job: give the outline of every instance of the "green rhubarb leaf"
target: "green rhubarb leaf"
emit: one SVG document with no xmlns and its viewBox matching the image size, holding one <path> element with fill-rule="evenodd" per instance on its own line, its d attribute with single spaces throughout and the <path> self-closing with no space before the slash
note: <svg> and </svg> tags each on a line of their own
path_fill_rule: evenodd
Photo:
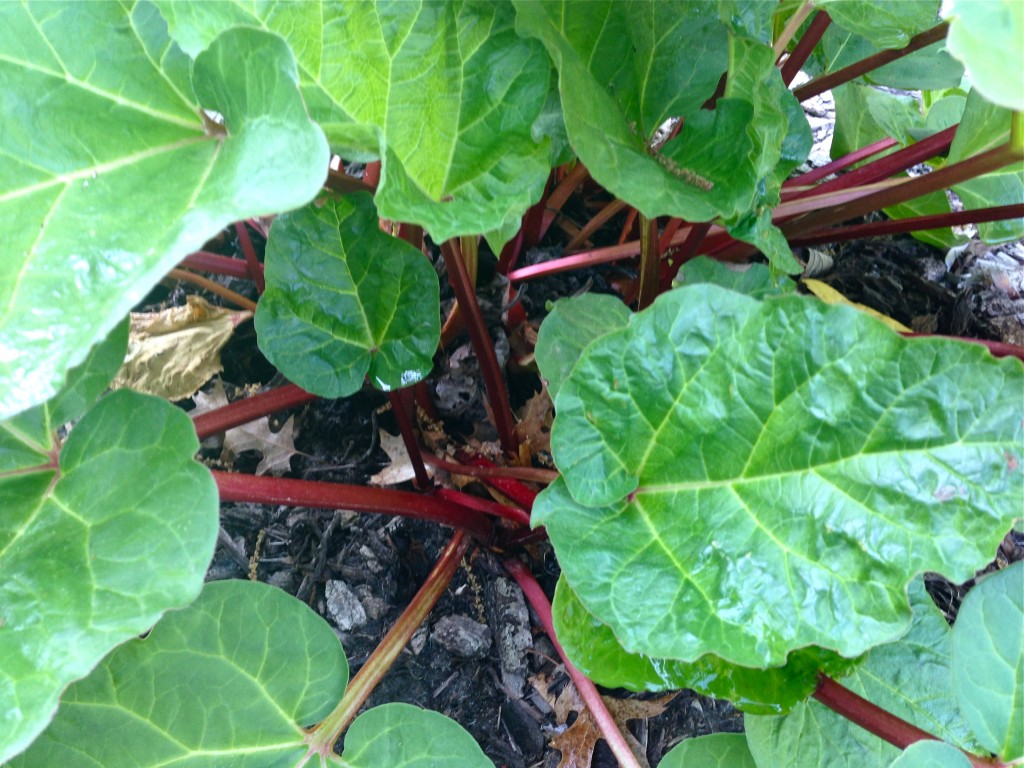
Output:
<svg viewBox="0 0 1024 768">
<path fill-rule="evenodd" d="M 566 129 L 573 147 L 596 181 L 652 219 L 660 215 L 680 216 L 692 221 L 706 221 L 718 215 L 733 216 L 750 209 L 756 178 L 748 127 L 754 118 L 752 106 L 737 99 L 721 99 L 713 113 L 699 108 L 711 97 L 727 64 L 727 31 L 712 3 L 605 0 L 599 3 L 516 1 L 516 28 L 522 35 L 541 39 L 557 67 Z M 658 129 L 668 117 L 687 117 L 681 134 L 653 155 L 648 147 Z M 679 35 L 687 38 L 687 46 L 678 46 Z"/>
<path fill-rule="evenodd" d="M 60 388 L 66 370 L 82 360 L 92 344 L 104 337 L 172 266 L 230 221 L 298 206 L 313 198 L 327 172 L 328 149 L 322 133 L 308 118 L 295 84 L 295 65 L 287 46 L 278 37 L 250 29 L 230 30 L 192 63 L 168 38 L 164 22 L 149 3 L 60 3 L 0 3 L 0 79 L 5 101 L 5 123 L 0 138 L 0 224 L 5 234 L 5 257 L 0 260 L 0 419 L 46 400 Z M 224 115 L 224 128 L 203 117 L 199 107 Z"/>
<path fill-rule="evenodd" d="M 296 53 L 303 96 L 336 153 L 350 159 L 382 159 L 377 205 L 383 217 L 423 225 L 438 242 L 460 234 L 501 233 L 491 243 L 496 252 L 515 229 L 526 209 L 540 198 L 548 175 L 550 147 L 531 133 L 548 99 L 551 68 L 539 43 L 516 36 L 512 8 L 508 3 L 354 2 L 324 0 L 319 2 L 253 4 L 246 2 L 158 2 L 175 40 L 190 54 L 203 49 L 223 30 L 241 23 L 279 33 Z"/>
<path fill-rule="evenodd" d="M 953 704 L 950 628 L 928 595 L 921 579 L 915 579 L 909 590 L 914 616 L 909 632 L 897 642 L 873 649 L 852 675 L 838 681 L 844 686 L 882 708 L 928 732 L 957 746 L 972 751 L 977 747 L 963 718 Z M 747 716 L 744 723 L 750 748 L 759 765 L 783 765 L 795 768 L 838 768 L 849 766 L 886 768 L 900 754 L 898 749 L 868 732 L 813 699 L 785 715 L 777 717 Z"/>
<path fill-rule="evenodd" d="M 746 738 L 743 734 L 719 733 L 693 738 L 687 738 L 667 753 L 659 764 L 659 768 L 757 768 L 746 742 Z"/>
<path fill-rule="evenodd" d="M 730 266 L 706 256 L 700 256 L 684 264 L 680 270 L 676 280 L 678 285 L 694 285 L 704 283 L 711 283 L 759 299 L 796 292 L 796 284 L 789 280 L 773 283 L 769 268 L 762 264 L 754 264 L 739 266 Z"/>
<path fill-rule="evenodd" d="M 973 86 L 990 101 L 1005 108 L 1019 111 L 1024 110 L 1024 5 L 1017 0 L 991 0 L 987 2 L 978 2 L 971 0 L 952 0 L 944 15 L 951 25 L 946 42 L 950 53 L 965 64 Z"/>
<path fill-rule="evenodd" d="M 923 122 L 916 99 L 909 96 L 895 95 L 867 86 L 850 83 L 834 88 L 833 93 L 836 103 L 836 125 L 831 152 L 833 157 L 837 158 L 884 138 L 891 137 L 903 144 L 909 143 L 910 133 L 921 126 Z"/>
<path fill-rule="evenodd" d="M 945 743 L 936 741 L 919 741 L 909 746 L 896 760 L 892 762 L 890 768 L 971 768 L 971 763 L 964 753 Z"/>
<path fill-rule="evenodd" d="M 311 392 L 330 398 L 348 396 L 360 388 L 366 375 L 375 386 L 386 391 L 414 384 L 430 372 L 440 333 L 439 287 L 436 272 L 418 249 L 381 231 L 373 201 L 366 192 L 329 199 L 277 218 L 270 231 L 266 256 L 266 288 L 254 317 L 261 350 L 288 378 Z"/>
<path fill-rule="evenodd" d="M 215 768 L 229 765 L 262 768 L 306 765 L 308 749 L 303 728 L 319 722 L 340 699 L 348 679 L 348 665 L 340 643 L 329 625 L 301 602 L 282 591 L 258 582 L 226 581 L 207 584 L 198 599 L 186 609 L 166 615 L 146 638 L 133 640 L 112 652 L 90 676 L 68 688 L 55 720 L 25 754 L 12 762 L 12 768 L 43 766 L 85 766 Z"/>
<path fill-rule="evenodd" d="M 919 216 L 942 214 L 946 214 L 950 212 L 949 200 L 944 191 L 936 191 L 900 204 L 889 206 L 883 209 L 886 215 L 893 219 L 900 219 Z M 965 242 L 966 238 L 955 234 L 950 226 L 937 229 L 916 231 L 911 233 L 916 239 L 941 249 L 946 250 Z"/>
<path fill-rule="evenodd" d="M 104 398 L 76 424 L 61 450 L 54 441 L 54 430 L 95 395 L 101 372 L 110 370 L 114 350 L 125 347 L 122 333 L 92 354 L 87 368 L 73 371 L 69 393 L 0 424 L 0 598 L 0 749 L 0 762 L 23 750 L 51 719 L 62 691 L 69 683 L 86 675 L 110 649 L 148 629 L 167 610 L 188 604 L 199 592 L 217 535 L 218 494 L 208 471 L 192 458 L 199 446 L 190 420 L 179 410 L 158 399 L 123 390 Z M 59 450 L 59 465 L 50 459 Z"/>
<path fill-rule="evenodd" d="M 729 700 L 742 711 L 754 714 L 783 714 L 809 696 L 817 689 L 819 672 L 838 677 L 847 674 L 859 663 L 817 647 L 804 648 L 791 653 L 785 665 L 764 670 L 737 666 L 709 653 L 691 663 L 632 654 L 623 649 L 610 627 L 597 620 L 586 610 L 564 578 L 558 580 L 553 605 L 556 634 L 570 660 L 594 682 L 607 687 L 621 687 L 635 691 L 658 691 L 688 688 L 706 696 Z"/>
<path fill-rule="evenodd" d="M 975 88 L 968 96 L 962 120 L 950 148 L 948 162 L 955 163 L 1004 144 L 1010 139 L 1012 114 L 1010 110 L 991 104 Z M 1019 204 L 1024 200 L 1024 167 L 1019 161 L 1009 164 L 1001 169 L 956 185 L 952 188 L 962 200 L 965 210 L 976 210 L 996 206 Z M 985 242 L 994 243 L 1017 240 L 1024 237 L 1024 218 L 1017 218 L 996 222 L 978 224 L 979 235 Z"/>
<path fill-rule="evenodd" d="M 555 398 L 564 380 L 569 374 L 585 347 L 596 338 L 627 325 L 632 313 L 621 300 L 615 296 L 589 293 L 557 301 L 541 326 L 536 343 L 536 358 L 541 374 L 546 381 L 551 399 Z"/>
<path fill-rule="evenodd" d="M 1006 763 L 1024 758 L 1024 562 L 1017 562 L 1003 570 L 985 577 L 967 595 L 958 614 L 952 635 L 953 685 L 959 705 L 978 740 L 987 751 L 997 754 Z"/>
<path fill-rule="evenodd" d="M 933 27 L 939 23 L 938 13 L 940 5 L 939 0 L 900 0 L 900 2 L 880 4 L 871 0 L 814 0 L 814 5 L 828 13 L 833 23 L 845 30 L 856 33 L 866 38 L 875 46 L 888 49 L 905 47 L 914 36 Z"/>
<path fill-rule="evenodd" d="M 455 722 L 437 713 L 406 704 L 392 703 L 374 708 L 360 715 L 352 724 L 345 736 L 344 765 L 353 768 L 448 768 L 455 765 L 461 768 L 492 768 L 493 764 L 468 733 Z"/>
<path fill-rule="evenodd" d="M 905 632 L 910 619 L 904 588 L 916 572 L 934 570 L 963 581 L 990 557 L 1024 498 L 1020 458 L 1024 369 L 1015 359 L 995 360 L 980 346 L 935 339 L 905 340 L 858 311 L 787 296 L 763 302 L 711 285 L 695 285 L 666 293 L 624 329 L 602 336 L 585 349 L 556 397 L 551 447 L 562 476 L 538 497 L 533 522 L 546 526 L 567 580 L 590 612 L 610 626 L 626 651 L 690 662 L 709 652 L 744 667 L 778 666 L 795 649 L 814 644 L 852 658 Z"/>
<path fill-rule="evenodd" d="M 886 65 L 873 70 L 853 82 L 869 82 L 873 84 L 910 90 L 930 90 L 955 87 L 960 84 L 964 71 L 963 66 L 947 52 L 945 41 L 939 41 Z M 815 52 L 821 67 L 827 72 L 833 72 L 872 56 L 883 49 L 872 44 L 862 36 L 848 32 L 835 25 L 830 25 Z"/>
<path fill-rule="evenodd" d="M 758 0 L 718 0 L 718 7 L 719 17 L 733 35 L 742 36 L 769 46 L 772 44 L 772 20 L 778 8 L 776 4 L 762 2 Z"/>
</svg>

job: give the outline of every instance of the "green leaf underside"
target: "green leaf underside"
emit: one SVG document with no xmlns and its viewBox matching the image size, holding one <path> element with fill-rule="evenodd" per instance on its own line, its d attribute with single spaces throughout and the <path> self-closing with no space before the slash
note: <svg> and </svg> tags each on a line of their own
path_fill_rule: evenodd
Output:
<svg viewBox="0 0 1024 768">
<path fill-rule="evenodd" d="M 687 738 L 667 753 L 658 768 L 757 768 L 743 734 L 719 733 L 693 738 Z"/>
<path fill-rule="evenodd" d="M 709 653 L 691 663 L 627 653 L 609 627 L 595 619 L 586 609 L 564 579 L 559 579 L 552 607 L 557 635 L 570 660 L 595 682 L 606 687 L 622 687 L 636 691 L 658 691 L 688 688 L 703 695 L 729 700 L 742 711 L 754 714 L 782 714 L 805 699 L 817 688 L 819 671 L 835 677 L 846 675 L 859 661 L 846 659 L 826 650 L 812 647 L 793 651 L 785 666 L 764 670 L 735 666 Z"/>
<path fill-rule="evenodd" d="M 996 106 L 985 100 L 975 89 L 968 95 L 963 117 L 949 152 L 949 162 L 953 163 L 995 148 L 1008 141 L 1010 133 L 1011 110 Z M 1019 204 L 1024 200 L 1024 168 L 1019 161 L 998 170 L 956 185 L 952 188 L 963 202 L 965 210 L 975 210 L 995 206 Z M 979 236 L 988 243 L 1012 241 L 1024 237 L 1024 217 L 995 222 L 978 224 Z"/>
<path fill-rule="evenodd" d="M 913 581 L 909 590 L 914 616 L 909 632 L 897 642 L 879 647 L 870 652 L 853 674 L 840 680 L 841 684 L 880 707 L 946 741 L 970 751 L 978 751 L 964 720 L 953 704 L 950 652 L 950 628 L 926 592 L 922 579 Z M 776 717 L 746 716 L 744 725 L 751 751 L 760 765 L 783 765 L 794 768 L 839 768 L 847 766 L 862 768 L 884 768 L 901 753 L 897 749 L 814 700 L 810 700 L 787 715 Z"/>
<path fill-rule="evenodd" d="M 1018 562 L 996 573 L 986 576 L 967 595 L 958 614 L 952 637 L 953 681 L 957 701 L 978 740 L 987 751 L 997 754 L 1004 762 L 1011 762 L 1024 757 L 1024 563 Z"/>
<path fill-rule="evenodd" d="M 595 339 L 609 332 L 623 328 L 628 324 L 632 313 L 619 298 L 609 295 L 587 293 L 579 296 L 560 299 L 544 320 L 538 334 L 535 353 L 541 375 L 547 382 L 549 394 L 552 400 L 556 397 L 563 381 L 568 376 L 583 350 Z"/>
<path fill-rule="evenodd" d="M 954 0 L 949 6 L 945 17 L 950 20 L 950 29 L 947 39 L 948 50 L 964 63 L 975 86 L 989 101 L 1009 109 L 1024 110 L 1024 34 L 1024 6 L 1016 0 L 998 0 L 994 2 L 975 2 L 968 0 Z"/>
<path fill-rule="evenodd" d="M 190 80 L 189 61 L 170 41 L 157 11 L 148 3 L 6 3 L 0 6 L 0 89 L 5 95 L 5 129 L 0 137 L 0 223 L 5 233 L 5 256 L 0 265 L 0 419 L 48 399 L 60 387 L 65 371 L 82 360 L 91 344 L 104 337 L 167 270 L 230 221 L 298 206 L 313 197 L 326 174 L 328 148 L 320 130 L 309 121 L 297 90 L 292 55 L 280 39 L 255 30 L 239 29 L 228 32 L 195 61 Z M 199 105 L 225 116 L 227 136 L 205 129 Z"/>
<path fill-rule="evenodd" d="M 898 757 L 891 764 L 890 768 L 970 768 L 971 763 L 964 753 L 945 743 L 934 741 L 920 741 L 911 745 Z"/>
<path fill-rule="evenodd" d="M 741 267 L 729 266 L 706 256 L 699 256 L 683 265 L 675 281 L 681 285 L 694 285 L 704 283 L 711 283 L 759 299 L 780 295 L 794 293 L 797 285 L 789 279 L 773 284 L 769 268 L 762 264 L 752 264 Z"/>
<path fill-rule="evenodd" d="M 164 611 L 188 604 L 198 592 L 217 537 L 217 491 L 207 470 L 192 459 L 199 445 L 189 417 L 161 400 L 121 390 L 106 397 L 76 425 L 60 453 L 59 474 L 46 464 L 51 432 L 58 426 L 47 407 L 36 408 L 0 425 L 0 573 L 0 703 L 0 762 L 25 748 L 52 717 L 61 691 L 72 681 L 85 676 L 110 649 L 148 629 Z M 74 396 L 84 399 L 92 384 L 85 383 Z M 93 375 L 74 373 L 80 385 Z"/>
<path fill-rule="evenodd" d="M 375 386 L 386 391 L 414 384 L 430 372 L 440 333 L 439 287 L 435 271 L 419 249 L 380 231 L 373 201 L 365 192 L 339 198 L 327 198 L 319 208 L 315 203 L 277 219 L 271 229 L 266 254 L 266 290 L 259 303 L 255 320 L 260 349 L 291 381 L 316 394 L 331 398 L 350 395 L 360 388 L 366 375 Z"/>
<path fill-rule="evenodd" d="M 507 240 L 528 207 L 540 198 L 549 171 L 547 142 L 535 142 L 531 131 L 547 100 L 551 66 L 538 43 L 518 38 L 513 28 L 513 10 L 507 3 L 341 2 L 199 3 L 158 2 L 175 39 L 189 52 L 201 51 L 220 31 L 238 23 L 256 26 L 281 35 L 296 53 L 302 91 L 312 115 L 325 131 L 333 149 L 347 159 L 383 159 L 377 201 L 382 217 L 423 225 L 438 242 L 457 235 L 497 231 Z M 491 242 L 497 251 L 503 242 Z"/>
<path fill-rule="evenodd" d="M 492 768 L 493 762 L 485 755 L 469 733 L 456 723 L 443 715 L 406 704 L 392 703 L 377 707 L 361 714 L 352 724 L 345 736 L 344 765 L 355 768 Z"/>
<path fill-rule="evenodd" d="M 862 79 L 873 84 L 910 90 L 930 90 L 955 87 L 960 84 L 964 70 L 962 65 L 947 52 L 945 41 L 939 41 L 866 74 Z M 862 36 L 847 32 L 834 25 L 830 25 L 815 52 L 818 64 L 826 72 L 835 72 L 881 51 Z"/>
<path fill-rule="evenodd" d="M 148 766 L 244 766 L 248 768 L 302 765 L 308 750 L 302 728 L 320 721 L 340 699 L 348 679 L 348 666 L 341 646 L 331 627 L 304 604 L 282 591 L 258 582 L 226 581 L 207 584 L 191 607 L 167 615 L 145 639 L 135 639 L 112 652 L 89 677 L 68 688 L 53 724 L 13 766 L 117 766 L 121 768 Z"/>
<path fill-rule="evenodd" d="M 554 458 L 563 476 L 539 496 L 534 512 L 534 524 L 546 526 L 567 579 L 589 611 L 610 626 L 626 651 L 690 662 L 708 652 L 749 668 L 781 665 L 791 650 L 814 644 L 851 657 L 900 635 L 910 623 L 904 588 L 915 572 L 935 570 L 961 581 L 987 560 L 1020 506 L 1021 364 L 1014 360 L 995 361 L 980 347 L 939 340 L 904 340 L 854 310 L 784 296 L 763 303 L 711 285 L 696 285 L 665 294 L 624 329 L 601 337 L 587 348 L 558 393 L 552 439 Z"/>
<path fill-rule="evenodd" d="M 699 108 L 713 93 L 727 64 L 727 32 L 714 5 L 685 2 L 605 2 L 583 3 L 516 1 L 516 26 L 521 34 L 542 40 L 557 68 L 566 128 L 571 144 L 596 180 L 650 218 L 662 215 L 681 216 L 691 221 L 706 221 L 718 215 L 732 216 L 750 208 L 751 180 L 756 179 L 747 127 L 753 115 L 750 101 L 724 98 L 713 113 Z M 646 146 L 664 119 L 687 116 L 682 133 L 655 156 Z M 689 41 L 683 48 L 676 43 L 680 33 Z"/>
<path fill-rule="evenodd" d="M 829 13 L 833 23 L 846 30 L 862 36 L 879 48 L 903 48 L 909 43 L 912 37 L 938 24 L 939 0 L 901 0 L 897 3 L 881 4 L 868 0 L 813 0 L 816 6 Z"/>
</svg>

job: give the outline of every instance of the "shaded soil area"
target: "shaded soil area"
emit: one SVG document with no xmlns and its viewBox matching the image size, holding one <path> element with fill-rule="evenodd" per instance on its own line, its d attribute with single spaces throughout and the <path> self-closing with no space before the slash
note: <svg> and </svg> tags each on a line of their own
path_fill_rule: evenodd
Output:
<svg viewBox="0 0 1024 768">
<path fill-rule="evenodd" d="M 367 703 L 406 702 L 446 714 L 465 726 L 497 766 L 556 768 L 561 755 L 549 742 L 570 727 L 579 714 L 555 703 L 568 678 L 553 647 L 494 552 L 472 547 L 439 603 Z M 334 627 L 347 653 L 352 674 L 358 670 L 420 586 L 451 534 L 447 529 L 415 520 L 300 508 L 224 504 L 220 540 L 207 579 L 254 578 L 278 586 L 307 603 Z M 1024 249 L 1014 245 L 996 255 L 968 252 L 947 266 L 943 255 L 906 237 L 856 243 L 833 250 L 831 270 L 820 276 L 852 300 L 867 304 L 919 331 L 988 338 L 1020 344 L 1024 338 Z M 297 429 L 291 476 L 339 483 L 362 484 L 392 461 L 381 445 L 381 434 L 398 432 L 384 395 L 368 388 L 350 398 L 317 402 L 270 418 L 273 431 L 294 415 Z M 430 386 L 449 437 L 458 442 L 494 440 L 483 402 L 484 389 L 472 349 L 463 337 L 437 358 Z M 632 721 L 630 727 L 652 767 L 683 738 L 715 732 L 742 730 L 742 717 L 730 705 L 682 691 L 657 716 Z M 527 284 L 512 301 L 522 302 L 535 331 L 548 301 L 587 290 L 614 292 L 619 284 L 635 277 L 628 265 L 555 276 Z M 232 400 L 257 387 L 281 383 L 257 348 L 251 323 L 240 327 L 223 355 L 225 389 Z M 503 364 L 516 355 L 529 333 L 507 329 L 501 320 L 510 303 L 503 279 L 484 267 L 480 287 L 481 304 Z M 540 542 L 527 550 L 530 566 L 550 596 L 559 571 L 548 544 Z M 932 596 L 952 621 L 968 585 L 954 585 L 936 576 L 927 579 Z M 524 370 L 508 374 L 514 407 L 521 407 L 540 387 L 536 375 Z M 150 303 L 180 304 L 193 287 L 176 284 L 149 297 Z M 998 557 L 1002 563 L 1024 558 L 1024 537 L 1009 536 Z M 230 469 L 253 473 L 261 455 L 250 451 L 236 457 Z M 592 765 L 602 768 L 616 764 L 603 742 L 598 745 Z M 215 438 L 204 445 L 204 458 L 216 466 L 221 450 Z M 255 298 L 247 281 L 224 280 L 232 289 Z M 554 249 L 527 254 L 527 263 L 557 255 Z M 452 299 L 438 259 L 443 302 Z M 221 249 L 230 254 L 238 249 L 226 236 Z M 487 495 L 482 485 L 469 485 L 463 491 Z M 609 696 L 637 698 L 637 694 L 609 690 Z M 542 451 L 534 461 L 545 464 Z"/>
</svg>

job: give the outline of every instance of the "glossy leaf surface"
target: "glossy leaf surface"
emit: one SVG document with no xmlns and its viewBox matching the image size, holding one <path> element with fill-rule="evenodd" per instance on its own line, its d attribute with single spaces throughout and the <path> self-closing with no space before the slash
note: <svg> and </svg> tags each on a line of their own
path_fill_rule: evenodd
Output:
<svg viewBox="0 0 1024 768">
<path fill-rule="evenodd" d="M 901 718 L 957 746 L 974 751 L 977 747 L 964 720 L 953 704 L 950 656 L 950 628 L 926 592 L 922 580 L 915 580 L 909 589 L 915 617 L 908 633 L 897 642 L 879 647 L 867 654 L 863 664 L 850 676 L 839 680 L 842 685 Z M 746 716 L 745 726 L 751 751 L 760 765 L 783 765 L 795 768 L 838 768 L 842 766 L 885 767 L 900 754 L 898 749 L 871 734 L 814 700 L 810 700 L 787 715 L 776 717 Z"/>
<path fill-rule="evenodd" d="M 769 268 L 762 264 L 752 264 L 741 267 L 731 267 L 706 256 L 700 256 L 682 265 L 676 280 L 677 285 L 695 285 L 705 283 L 710 283 L 759 299 L 796 292 L 796 283 L 790 280 L 772 281 Z"/>
<path fill-rule="evenodd" d="M 66 370 L 82 360 L 91 344 L 104 337 L 174 264 L 232 220 L 289 209 L 312 199 L 325 176 L 329 150 L 321 132 L 308 118 L 297 89 L 294 59 L 282 40 L 254 29 L 228 31 L 193 63 L 171 43 L 159 14 L 149 3 L 49 3 L 0 4 L 0 89 L 4 94 L 4 130 L 0 136 L 0 222 L 6 238 L 0 274 L 0 419 L 46 400 L 60 388 Z M 224 128 L 201 116 L 200 107 L 220 113 L 226 120 Z"/>
<path fill-rule="evenodd" d="M 258 582 L 226 581 L 209 583 L 190 607 L 167 615 L 145 639 L 136 639 L 115 650 L 89 677 L 69 687 L 52 725 L 13 766 L 25 768 L 37 766 L 200 767 L 241 766 L 248 768 L 304 765 L 308 750 L 302 727 L 318 723 L 341 697 L 349 675 L 346 657 L 331 627 L 304 604 L 280 590 Z"/>
<path fill-rule="evenodd" d="M 352 724 L 345 737 L 344 764 L 353 768 L 445 768 L 457 766 L 461 768 L 490 768 L 494 764 L 481 750 L 469 733 L 451 719 L 437 713 L 406 704 L 394 703 L 380 706 L 363 713 Z"/>
<path fill-rule="evenodd" d="M 549 394 L 553 400 L 557 395 L 562 383 L 571 371 L 583 350 L 593 340 L 606 333 L 623 328 L 628 324 L 631 314 L 629 308 L 615 295 L 589 294 L 558 300 L 541 325 L 536 344 L 536 358 L 541 374 L 547 382 Z"/>
<path fill-rule="evenodd" d="M 832 652 L 813 647 L 800 649 L 791 653 L 786 665 L 765 670 L 737 666 L 709 653 L 693 662 L 654 658 L 625 651 L 610 628 L 596 619 L 586 609 L 564 579 L 559 579 L 552 608 L 558 638 L 573 663 L 595 682 L 606 687 L 621 687 L 635 691 L 658 691 L 688 688 L 706 696 L 729 700 L 742 711 L 755 714 L 781 714 L 810 696 L 817 687 L 820 671 L 835 677 L 845 675 L 857 665 L 858 661 L 843 658 Z"/>
<path fill-rule="evenodd" d="M 52 431 L 96 396 L 103 371 L 108 374 L 118 346 L 123 356 L 124 330 L 93 355 L 94 369 L 73 371 L 73 395 L 58 396 L 55 407 L 40 406 L 0 424 L 0 556 L 2 621 L 0 632 L 0 760 L 21 751 L 52 717 L 61 692 L 69 682 L 85 676 L 110 649 L 148 629 L 167 610 L 188 604 L 198 593 L 217 538 L 217 491 L 207 469 L 192 459 L 199 446 L 191 422 L 183 412 L 155 398 L 121 390 L 101 400 L 74 428 L 60 452 L 58 467 L 49 458 L 56 452 Z"/>
<path fill-rule="evenodd" d="M 386 391 L 414 384 L 430 371 L 440 332 L 439 290 L 436 272 L 420 251 L 403 241 L 380 231 L 373 200 L 364 192 L 338 199 L 329 198 L 320 206 L 312 205 L 278 218 L 271 229 L 266 256 L 266 290 L 259 303 L 255 320 L 261 351 L 291 380 L 311 392 L 334 399 L 358 391 L 367 375 L 375 386 Z"/>
<path fill-rule="evenodd" d="M 1024 59 L 1024 5 L 1016 0 L 990 0 L 986 2 L 975 2 L 971 0 L 952 0 L 944 15 L 951 22 L 946 44 L 950 52 L 964 63 L 974 85 L 990 102 L 1012 110 L 1024 110 Z"/>
<path fill-rule="evenodd" d="M 383 217 L 425 226 L 438 243 L 456 235 L 499 231 L 494 250 L 513 234 L 524 211 L 540 198 L 549 168 L 547 143 L 535 141 L 531 132 L 547 100 L 551 65 L 537 42 L 518 38 L 513 28 L 513 9 L 505 2 L 324 2 L 250 4 L 241 2 L 159 2 L 174 37 L 188 53 L 201 51 L 224 29 L 236 24 L 254 25 L 283 36 L 297 56 L 302 91 L 312 115 L 324 129 L 334 151 L 349 159 L 380 158 L 383 162 L 376 201 Z"/>
<path fill-rule="evenodd" d="M 1006 763 L 1024 758 L 1024 563 L 1017 562 L 1002 570 L 984 577 L 967 595 L 958 613 L 952 640 L 953 681 L 957 701 L 978 740 L 986 750 L 996 754 Z"/>
<path fill-rule="evenodd" d="M 757 768 L 746 742 L 744 734 L 720 733 L 693 738 L 687 738 L 667 753 L 658 768 Z"/>
<path fill-rule="evenodd" d="M 663 295 L 625 329 L 603 336 L 587 347 L 557 396 L 551 447 L 562 476 L 538 497 L 533 523 L 546 526 L 568 581 L 589 611 L 612 628 L 626 651 L 690 662 L 708 652 L 746 667 L 779 665 L 796 648 L 817 644 L 850 657 L 899 636 L 910 623 L 904 588 L 915 573 L 931 569 L 964 580 L 991 555 L 1020 505 L 1023 479 L 1016 467 L 1020 449 L 1022 368 L 1017 360 L 994 360 L 980 347 L 940 340 L 904 340 L 856 311 L 789 296 L 762 302 L 710 285 L 696 285 Z"/>
</svg>

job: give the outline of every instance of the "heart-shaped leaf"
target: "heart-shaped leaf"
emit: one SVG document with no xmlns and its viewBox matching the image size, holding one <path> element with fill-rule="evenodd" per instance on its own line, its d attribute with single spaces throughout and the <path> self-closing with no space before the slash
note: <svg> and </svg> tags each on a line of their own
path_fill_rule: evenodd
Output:
<svg viewBox="0 0 1024 768">
<path fill-rule="evenodd" d="M 168 614 L 146 638 L 131 641 L 112 652 L 89 677 L 71 686 L 63 697 L 60 710 L 51 725 L 13 766 L 117 766 L 123 768 L 166 766 L 302 766 L 309 750 L 302 727 L 315 724 L 339 701 L 348 679 L 348 666 L 342 647 L 330 626 L 300 601 L 280 590 L 258 582 L 226 581 L 207 584 L 198 599 L 185 610 Z"/>
<path fill-rule="evenodd" d="M 271 229 L 266 255 L 266 290 L 259 303 L 255 323 L 261 350 L 288 378 L 309 391 L 332 399 L 357 392 L 368 373 L 371 383 L 385 391 L 414 384 L 430 372 L 440 333 L 439 285 L 435 271 L 420 251 L 407 243 L 380 231 L 374 203 L 367 193 L 358 193 L 339 199 L 327 199 L 322 206 L 312 205 L 278 218 Z"/>
<path fill-rule="evenodd" d="M 953 704 L 950 656 L 950 628 L 919 580 L 913 581 L 909 590 L 914 616 L 909 632 L 897 642 L 873 649 L 852 675 L 841 680 L 841 684 L 878 706 L 940 738 L 969 751 L 978 750 L 964 719 Z M 784 766 L 795 768 L 842 768 L 846 766 L 886 766 L 900 754 L 898 749 L 863 729 L 813 699 L 783 717 L 746 716 L 744 722 L 749 746 L 759 765 Z"/>
<path fill-rule="evenodd" d="M 539 495 L 532 519 L 547 528 L 567 580 L 591 614 L 610 626 L 626 651 L 691 662 L 708 652 L 746 667 L 779 666 L 794 649 L 816 644 L 851 658 L 906 631 L 910 617 L 904 589 L 914 574 L 929 569 L 963 581 L 990 557 L 1024 499 L 1020 470 L 1022 365 L 1014 359 L 995 360 L 980 346 L 935 339 L 906 341 L 857 311 L 787 296 L 761 302 L 708 284 L 666 293 L 622 330 L 602 336 L 588 346 L 559 391 L 552 434 L 553 455 L 563 476 Z"/>
<path fill-rule="evenodd" d="M 547 100 L 551 65 L 538 43 L 517 37 L 513 28 L 513 10 L 507 3 L 366 2 L 324 1 L 261 5 L 239 2 L 196 3 L 158 2 L 174 37 L 187 53 L 198 53 L 223 30 L 239 23 L 280 33 L 295 51 L 305 100 L 336 152 L 350 159 L 383 159 L 376 202 L 383 217 L 424 225 L 438 243 L 455 235 L 495 232 L 495 250 L 514 233 L 525 210 L 540 198 L 549 171 L 547 142 L 535 142 L 531 132 Z"/>
<path fill-rule="evenodd" d="M 65 371 L 82 360 L 91 344 L 104 337 L 168 269 L 232 220 L 292 208 L 313 198 L 326 175 L 329 149 L 320 130 L 308 119 L 295 83 L 295 61 L 279 37 L 251 29 L 232 29 L 192 62 L 170 41 L 162 18 L 150 3 L 0 3 L 0 79 L 5 101 L 4 129 L 0 135 L 0 224 L 6 240 L 0 267 L 0 419 L 46 400 L 59 390 Z M 226 125 L 216 125 L 200 108 L 221 113 Z"/>
<path fill-rule="evenodd" d="M 1008 763 L 1024 758 L 1024 563 L 1018 562 L 997 573 L 986 576 L 966 597 L 957 616 L 952 638 L 953 683 L 958 703 L 979 742 L 988 750 Z"/>
<path fill-rule="evenodd" d="M 85 402 L 101 376 L 80 371 L 72 372 L 77 394 L 33 409 L 0 424 L 0 584 L 0 744 L 0 762 L 25 748 L 53 715 L 60 693 L 70 682 L 86 675 L 111 648 L 150 628 L 164 611 L 187 604 L 197 595 L 216 540 L 218 504 L 216 489 L 208 471 L 192 458 L 199 446 L 192 424 L 183 412 L 156 398 L 122 390 L 102 399 L 74 428 L 55 463 L 54 430 Z M 98 370 L 109 369 L 116 357 L 98 363 Z M 124 354 L 124 328 L 115 344 Z M 101 349 L 90 360 L 111 356 Z"/>
<path fill-rule="evenodd" d="M 299 768 L 313 765 L 306 728 L 322 720 L 341 699 L 348 680 L 348 663 L 332 627 L 300 601 L 282 591 L 258 582 L 226 581 L 208 584 L 190 608 L 167 615 L 145 639 L 137 639 L 113 651 L 89 677 L 68 688 L 55 721 L 24 755 L 11 762 L 12 768 L 63 766 L 117 766 L 121 768 L 222 768 L 229 765 L 251 768 Z M 408 705 L 390 704 L 363 712 L 348 729 L 344 755 L 323 754 L 316 763 L 359 768 L 488 768 L 491 764 L 467 732 L 446 717 Z"/>
</svg>

